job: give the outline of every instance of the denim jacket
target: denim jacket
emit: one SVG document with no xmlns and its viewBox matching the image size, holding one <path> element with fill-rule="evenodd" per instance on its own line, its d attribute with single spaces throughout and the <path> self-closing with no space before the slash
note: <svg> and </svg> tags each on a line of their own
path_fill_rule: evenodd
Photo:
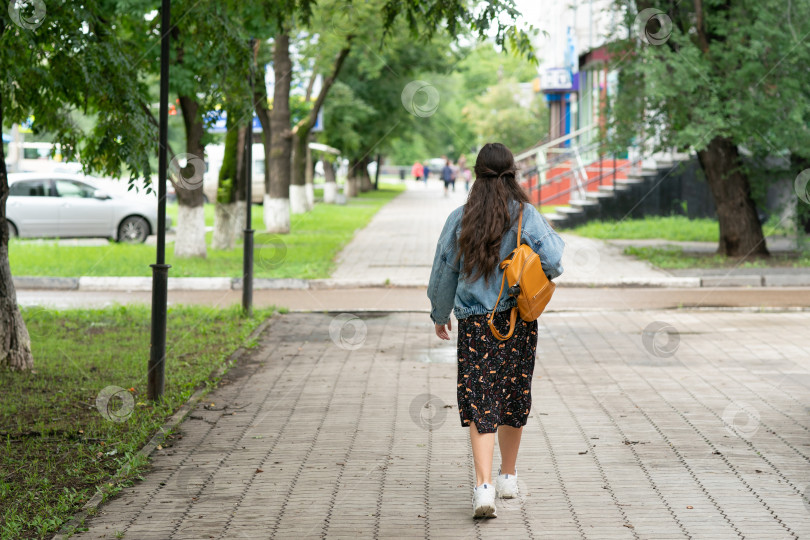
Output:
<svg viewBox="0 0 810 540">
<path fill-rule="evenodd" d="M 484 275 L 470 284 L 460 273 L 463 263 L 463 255 L 457 262 L 458 243 L 464 206 L 460 206 L 450 214 L 441 233 L 437 246 L 427 291 L 431 304 L 431 318 L 435 324 L 447 324 L 451 309 L 458 320 L 473 315 L 485 314 L 493 310 L 500 288 L 503 272 L 497 265 L 487 284 Z M 561 275 L 563 271 L 561 264 L 564 242 L 537 210 L 530 203 L 524 203 L 521 242 L 527 244 L 540 255 L 541 262 L 547 276 L 552 279 Z M 505 259 L 516 247 L 519 205 L 517 201 L 511 201 L 512 225 L 501 240 L 499 261 Z M 503 293 L 496 311 L 503 311 L 516 305 L 516 299 Z"/>
</svg>

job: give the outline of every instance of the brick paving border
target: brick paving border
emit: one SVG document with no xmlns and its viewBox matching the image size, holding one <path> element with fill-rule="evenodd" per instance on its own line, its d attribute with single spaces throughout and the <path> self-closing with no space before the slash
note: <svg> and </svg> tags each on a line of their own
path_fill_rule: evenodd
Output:
<svg viewBox="0 0 810 540">
<path fill-rule="evenodd" d="M 810 538 L 810 343 L 805 312 L 680 311 L 552 312 L 541 319 L 532 411 L 518 461 L 520 497 L 498 503 L 498 519 L 482 521 L 471 520 L 472 459 L 466 430 L 460 427 L 455 398 L 455 342 L 439 342 L 425 313 L 363 313 L 352 319 L 332 313 L 289 314 L 279 317 L 260 338 L 260 343 L 180 425 L 181 438 L 156 453 L 146 478 L 103 506 L 76 538 L 196 539 L 207 538 L 578 538 L 593 539 L 700 538 Z"/>
</svg>

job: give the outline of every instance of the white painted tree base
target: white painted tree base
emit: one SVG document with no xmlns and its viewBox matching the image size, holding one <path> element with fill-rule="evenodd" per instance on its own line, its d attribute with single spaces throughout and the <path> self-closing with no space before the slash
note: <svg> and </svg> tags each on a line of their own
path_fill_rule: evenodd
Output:
<svg viewBox="0 0 810 540">
<path fill-rule="evenodd" d="M 232 219 L 232 232 L 234 239 L 243 237 L 246 220 L 246 214 L 245 201 L 236 202 L 237 209 L 235 214 Z"/>
<path fill-rule="evenodd" d="M 216 203 L 215 211 L 214 230 L 212 241 L 212 249 L 233 249 L 235 239 L 233 222 L 236 217 L 235 213 L 237 210 L 236 203 Z"/>
<path fill-rule="evenodd" d="M 345 194 L 347 198 L 352 197 L 356 197 L 358 194 L 358 189 L 359 179 L 349 177 L 351 178 L 347 178 L 345 186 Z"/>
<path fill-rule="evenodd" d="M 285 234 L 290 232 L 290 201 L 286 198 L 271 198 L 269 195 L 265 194 L 263 202 L 263 216 L 265 231 L 272 233 L 280 233 Z"/>
<path fill-rule="evenodd" d="M 174 253 L 176 257 L 206 257 L 205 229 L 204 210 L 203 206 L 190 207 L 182 205 L 178 205 L 178 218 L 177 231 L 174 249 Z"/>
<path fill-rule="evenodd" d="M 314 186 L 311 182 L 305 184 L 306 203 L 306 207 L 307 211 L 311 211 L 314 207 Z"/>
<path fill-rule="evenodd" d="M 326 182 L 324 185 L 324 203 L 334 204 L 336 202 L 336 198 L 338 190 L 336 182 Z"/>
<path fill-rule="evenodd" d="M 290 197 L 290 208 L 292 214 L 302 214 L 307 212 L 305 186 L 295 185 L 290 185 L 289 193 Z"/>
</svg>

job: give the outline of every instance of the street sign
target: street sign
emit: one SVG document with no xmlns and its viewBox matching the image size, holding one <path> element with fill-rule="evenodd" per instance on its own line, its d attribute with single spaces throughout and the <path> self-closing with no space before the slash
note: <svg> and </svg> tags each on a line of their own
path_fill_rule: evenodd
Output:
<svg viewBox="0 0 810 540">
<path fill-rule="evenodd" d="M 573 86 L 573 79 L 571 71 L 566 68 L 549 68 L 541 77 L 540 86 L 542 90 L 546 92 L 553 91 L 566 92 L 572 90 Z"/>
<path fill-rule="evenodd" d="M 227 112 L 223 110 L 218 110 L 207 113 L 206 118 L 213 123 L 211 123 L 207 130 L 210 133 L 227 133 Z M 258 117 L 254 115 L 253 120 L 253 133 L 262 133 L 262 128 L 261 123 Z"/>
</svg>

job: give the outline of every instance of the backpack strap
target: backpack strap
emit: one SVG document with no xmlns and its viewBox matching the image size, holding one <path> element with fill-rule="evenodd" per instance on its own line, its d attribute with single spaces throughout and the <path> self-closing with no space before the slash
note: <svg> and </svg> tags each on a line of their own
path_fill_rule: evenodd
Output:
<svg viewBox="0 0 810 540">
<path fill-rule="evenodd" d="M 506 280 L 506 270 L 505 267 L 499 292 L 495 305 L 487 320 L 490 329 L 494 336 L 500 341 L 504 341 L 510 338 L 513 334 L 517 317 L 517 308 L 516 306 L 511 309 L 509 330 L 505 336 L 498 331 L 494 324 L 494 316 L 502 294 Z M 517 235 L 517 247 L 520 247 L 522 223 L 523 206 L 521 202 L 521 208 L 519 216 Z"/>
</svg>

